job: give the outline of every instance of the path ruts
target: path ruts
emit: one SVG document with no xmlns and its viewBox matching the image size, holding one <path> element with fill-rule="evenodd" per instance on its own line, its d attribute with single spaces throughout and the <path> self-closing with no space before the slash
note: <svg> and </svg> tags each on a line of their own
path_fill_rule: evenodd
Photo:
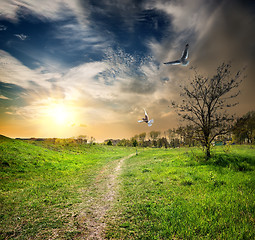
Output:
<svg viewBox="0 0 255 240">
<path fill-rule="evenodd" d="M 115 201 L 118 190 L 118 184 L 117 177 L 119 176 L 122 165 L 125 160 L 131 157 L 136 154 L 132 154 L 125 157 L 114 161 L 107 164 L 101 171 L 97 176 L 95 182 L 87 192 L 90 196 L 87 197 L 85 205 L 86 205 L 84 212 L 81 212 L 78 217 L 80 219 L 77 219 L 80 227 L 84 231 L 81 239 L 104 239 L 104 230 L 106 226 L 105 220 L 107 216 L 107 212 L 112 208 Z"/>
</svg>

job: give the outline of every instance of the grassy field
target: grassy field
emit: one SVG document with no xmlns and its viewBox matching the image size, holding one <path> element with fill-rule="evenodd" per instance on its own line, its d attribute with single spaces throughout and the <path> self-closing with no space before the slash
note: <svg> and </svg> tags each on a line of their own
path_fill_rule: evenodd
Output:
<svg viewBox="0 0 255 240">
<path fill-rule="evenodd" d="M 82 202 L 87 190 L 94 181 L 97 175 L 106 164 L 116 159 L 120 158 L 129 154 L 135 150 L 131 148 L 116 148 L 109 146 L 85 145 L 61 145 L 45 144 L 41 142 L 30 143 L 10 139 L 0 136 L 0 148 L 1 180 L 0 187 L 1 191 L 0 198 L 0 239 L 72 239 L 80 236 L 82 230 L 75 219 L 79 214 L 79 206 Z"/>
<path fill-rule="evenodd" d="M 213 158 L 205 162 L 201 150 L 196 148 L 164 149 L 138 149 L 139 154 L 125 160 L 119 177 L 118 198 L 108 213 L 105 231 L 105 238 L 112 239 L 255 239 L 255 149 L 251 146 L 236 146 L 226 147 L 222 146 L 213 149 Z M 0 206 L 0 239 L 82 239 L 83 233 L 87 229 L 80 227 L 76 217 L 80 214 L 81 207 L 88 194 L 97 194 L 91 192 L 91 185 L 96 182 L 97 177 L 104 168 L 116 160 L 135 152 L 135 148 L 128 148 L 94 145 L 56 144 L 46 144 L 42 142 L 33 142 L 29 143 L 10 139 L 0 136 L 1 187 Z"/>
<path fill-rule="evenodd" d="M 115 208 L 115 212 L 123 212 L 114 219 L 108 227 L 108 237 L 116 239 L 211 239 L 255 239 L 255 149 L 249 146 L 234 146 L 229 148 L 221 147 L 213 149 L 213 158 L 205 163 L 201 150 L 184 148 L 172 150 L 160 149 L 152 149 L 141 152 L 138 156 L 128 159 L 122 175 L 122 183 L 121 200 Z"/>
</svg>

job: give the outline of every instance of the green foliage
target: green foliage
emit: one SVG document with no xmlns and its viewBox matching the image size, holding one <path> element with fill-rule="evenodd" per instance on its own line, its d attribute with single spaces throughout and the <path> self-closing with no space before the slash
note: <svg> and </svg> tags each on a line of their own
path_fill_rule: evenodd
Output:
<svg viewBox="0 0 255 240">
<path fill-rule="evenodd" d="M 138 143 L 136 139 L 133 141 L 133 147 L 137 147 L 138 145 Z"/>
<path fill-rule="evenodd" d="M 234 126 L 232 132 L 233 130 L 235 140 L 239 143 L 246 143 L 244 142 L 250 143 L 254 143 L 255 135 L 255 111 L 253 111 L 245 114 L 245 115 L 238 119 L 237 120 Z"/>
<path fill-rule="evenodd" d="M 132 143 L 133 147 L 137 147 L 138 145 L 138 143 L 136 139 L 134 139 Z"/>
</svg>

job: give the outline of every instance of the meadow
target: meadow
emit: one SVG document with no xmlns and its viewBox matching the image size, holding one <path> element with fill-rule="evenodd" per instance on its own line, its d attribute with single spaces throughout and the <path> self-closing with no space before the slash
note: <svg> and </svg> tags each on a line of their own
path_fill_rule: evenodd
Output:
<svg viewBox="0 0 255 240">
<path fill-rule="evenodd" d="M 121 200 L 116 208 L 120 208 L 122 213 L 109 225 L 107 237 L 117 239 L 238 239 L 255 239 L 255 151 L 253 147 L 247 146 L 233 146 L 229 147 L 218 147 L 213 150 L 213 158 L 209 161 L 205 161 L 203 153 L 199 149 L 183 148 L 173 150 L 165 149 L 153 149 L 147 150 L 127 160 L 122 177 Z"/>
<path fill-rule="evenodd" d="M 255 151 L 254 146 L 218 146 L 213 149 L 212 158 L 205 162 L 203 152 L 198 148 L 182 148 L 172 149 L 138 148 L 138 154 L 126 159 L 123 163 L 118 180 L 118 192 L 113 204 L 105 216 L 104 239 L 255 239 Z M 81 226 L 80 217 L 81 211 L 85 211 L 87 207 L 84 203 L 89 195 L 96 195 L 98 192 L 91 192 L 95 183 L 105 168 L 113 163 L 118 159 L 136 152 L 135 148 L 82 144 L 46 144 L 42 142 L 27 142 L 6 138 L 1 135 L 0 140 L 1 188 L 0 211 L 0 239 L 84 239 L 86 227 Z"/>
<path fill-rule="evenodd" d="M 0 200 L 0 239 L 72 239 L 80 236 L 82 231 L 76 219 L 87 191 L 104 165 L 114 160 L 130 154 L 133 149 L 125 148 L 116 148 L 109 146 L 101 146 L 85 144 L 81 145 L 73 145 L 51 144 L 40 142 L 26 142 L 11 139 L 0 136 L 0 146 L 1 180 L 0 187 L 1 191 Z"/>
</svg>

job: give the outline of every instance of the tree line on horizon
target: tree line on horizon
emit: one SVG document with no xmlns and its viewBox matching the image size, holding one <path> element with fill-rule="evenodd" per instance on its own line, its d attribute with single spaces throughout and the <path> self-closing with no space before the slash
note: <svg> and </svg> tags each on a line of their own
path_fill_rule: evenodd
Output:
<svg viewBox="0 0 255 240">
<path fill-rule="evenodd" d="M 143 147 L 166 148 L 176 148 L 184 146 L 187 147 L 199 146 L 203 146 L 199 138 L 199 133 L 195 127 L 191 125 L 184 126 L 180 126 L 177 128 L 169 129 L 165 131 L 151 131 L 147 133 L 143 132 L 134 136 L 129 139 L 125 138 L 121 139 L 108 139 L 100 144 L 128 147 Z M 234 123 L 228 132 L 216 137 L 214 141 L 210 144 L 214 145 L 237 144 L 255 144 L 255 111 L 250 111 L 238 118 L 236 118 Z M 60 139 L 62 138 L 36 138 L 24 139 L 22 140 L 42 141 L 48 144 L 60 144 L 66 146 L 76 144 L 81 145 L 79 144 L 93 145 L 101 143 L 96 143 L 96 139 L 92 136 L 90 137 L 86 135 L 80 135 L 75 137 Z"/>
<path fill-rule="evenodd" d="M 152 131 L 147 133 L 145 132 L 137 134 L 129 139 L 115 139 L 117 140 L 109 139 L 105 140 L 104 144 L 110 145 L 134 147 L 159 147 L 172 148 L 184 146 L 188 146 L 189 147 L 201 145 L 198 134 L 197 129 L 190 125 L 182 126 L 177 128 L 169 129 L 163 132 L 159 131 Z M 221 145 L 228 144 L 255 144 L 255 111 L 250 111 L 241 117 L 236 119 L 229 132 L 223 134 L 218 136 L 212 143 L 213 145 L 217 144 Z"/>
</svg>

